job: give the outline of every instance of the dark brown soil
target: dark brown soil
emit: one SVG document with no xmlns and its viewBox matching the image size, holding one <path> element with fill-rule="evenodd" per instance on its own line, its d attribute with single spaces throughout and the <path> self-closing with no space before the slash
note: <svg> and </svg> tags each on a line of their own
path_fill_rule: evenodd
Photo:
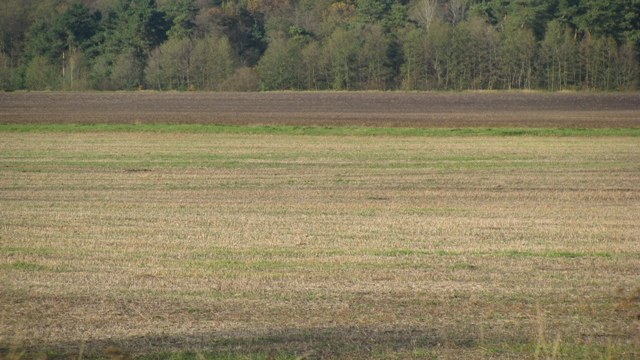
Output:
<svg viewBox="0 0 640 360">
<path fill-rule="evenodd" d="M 257 93 L 95 92 L 80 93 L 66 92 L 30 92 L 26 93 L 0 93 L 0 123 L 27 123 L 40 124 L 63 123 L 183 123 L 222 124 L 274 124 L 332 126 L 349 125 L 417 127 L 640 127 L 640 93 L 578 93 L 497 92 L 429 93 L 412 93 L 392 92 L 388 93 L 312 92 Z"/>
</svg>

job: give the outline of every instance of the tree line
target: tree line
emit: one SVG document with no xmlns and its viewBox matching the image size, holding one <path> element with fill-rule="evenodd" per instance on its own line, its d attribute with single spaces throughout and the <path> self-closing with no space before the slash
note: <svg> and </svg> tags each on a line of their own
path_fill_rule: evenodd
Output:
<svg viewBox="0 0 640 360">
<path fill-rule="evenodd" d="M 639 86 L 640 32 L 640 0 L 234 0 L 4 0 L 0 7 L 0 89 L 109 90 L 128 89 L 249 91 L 262 90 L 397 90 L 533 89 L 554 90 L 572 89 L 633 90 Z"/>
</svg>

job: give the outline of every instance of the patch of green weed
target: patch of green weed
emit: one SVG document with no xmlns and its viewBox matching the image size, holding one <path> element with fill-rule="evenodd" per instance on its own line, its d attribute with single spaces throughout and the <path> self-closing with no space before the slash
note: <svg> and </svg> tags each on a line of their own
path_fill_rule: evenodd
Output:
<svg viewBox="0 0 640 360">
<path fill-rule="evenodd" d="M 474 270 L 478 268 L 477 266 L 472 264 L 463 262 L 459 262 L 452 265 L 451 266 L 452 269 L 457 270 Z"/>
<path fill-rule="evenodd" d="M 23 261 L 19 261 L 11 263 L 2 265 L 3 268 L 8 269 L 22 271 L 46 271 L 48 268 L 45 266 L 36 263 Z"/>
</svg>

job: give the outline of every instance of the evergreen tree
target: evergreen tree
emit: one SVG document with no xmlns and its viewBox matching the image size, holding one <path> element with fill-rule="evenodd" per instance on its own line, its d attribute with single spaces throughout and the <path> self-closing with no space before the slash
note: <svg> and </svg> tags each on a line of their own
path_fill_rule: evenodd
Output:
<svg viewBox="0 0 640 360">
<path fill-rule="evenodd" d="M 186 37 L 190 38 L 194 36 L 196 29 L 196 17 L 198 13 L 198 8 L 195 0 L 173 0 L 163 7 L 162 10 L 168 18 L 171 26 L 167 33 L 168 37 L 182 39 Z"/>
<path fill-rule="evenodd" d="M 144 70 L 151 50 L 166 40 L 170 24 L 166 19 L 166 14 L 158 10 L 155 0 L 119 0 L 115 6 L 109 12 L 104 25 L 106 29 L 104 36 L 104 43 L 102 47 L 102 54 L 107 58 L 107 62 L 114 66 L 114 72 L 121 72 L 123 68 L 129 71 L 126 89 L 141 87 L 144 83 Z M 123 84 L 122 80 L 116 83 Z"/>
</svg>

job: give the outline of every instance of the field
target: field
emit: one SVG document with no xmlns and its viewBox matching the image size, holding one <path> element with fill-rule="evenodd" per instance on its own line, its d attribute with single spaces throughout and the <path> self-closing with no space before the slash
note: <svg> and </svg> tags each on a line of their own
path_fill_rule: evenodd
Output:
<svg viewBox="0 0 640 360">
<path fill-rule="evenodd" d="M 182 93 L 174 92 L 58 93 L 54 92 L 0 93 L 0 123 L 41 124 L 61 123 L 84 124 L 104 123 L 119 124 L 227 124 L 232 125 L 263 124 L 268 125 L 321 126 L 436 127 L 442 128 L 477 127 L 640 128 L 640 93 L 568 93 L 504 92 L 428 93 L 394 93 L 376 92 L 368 93 L 316 92 L 252 93 Z"/>
<path fill-rule="evenodd" d="M 134 357 L 149 358 L 490 358 L 637 358 L 640 354 L 640 148 L 640 95 L 631 94 L 538 94 L 534 93 L 388 94 L 306 94 L 220 94 L 216 94 L 98 93 L 0 93 L 0 358 Z M 230 127 L 147 125 L 156 123 L 234 125 Z M 486 129 L 497 126 L 521 129 L 506 134 Z M 337 125 L 348 126 L 339 131 L 305 132 L 299 129 L 332 129 Z M 557 128 L 588 128 L 583 132 L 563 132 Z M 333 110 L 323 102 L 329 98 L 339 103 Z M 371 134 L 364 125 L 382 128 Z M 548 128 L 549 133 L 526 130 Z"/>
</svg>

